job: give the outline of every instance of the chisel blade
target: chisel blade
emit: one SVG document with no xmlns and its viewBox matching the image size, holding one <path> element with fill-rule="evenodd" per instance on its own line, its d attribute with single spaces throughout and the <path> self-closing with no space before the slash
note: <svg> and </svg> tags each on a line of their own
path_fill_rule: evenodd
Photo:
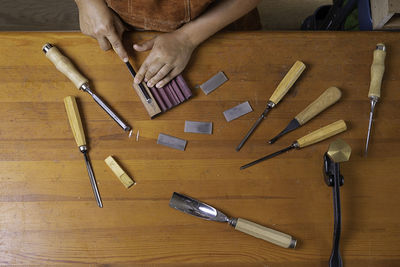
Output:
<svg viewBox="0 0 400 267">
<path fill-rule="evenodd" d="M 238 146 L 237 145 L 236 151 L 239 151 L 243 146 L 255 130 L 257 128 L 268 113 L 271 108 L 268 106 L 265 110 L 260 116 L 247 133 Z"/>
<path fill-rule="evenodd" d="M 300 127 L 302 125 L 295 119 L 293 119 L 287 126 L 284 130 L 283 130 L 276 136 L 270 140 L 269 141 L 270 144 L 272 144 L 276 142 L 279 138 L 285 134 L 294 130 Z"/>
<path fill-rule="evenodd" d="M 367 157 L 369 144 L 371 133 L 373 119 L 374 109 L 376 102 L 372 101 L 371 102 L 371 109 L 369 118 L 369 122 L 367 136 L 365 149 L 365 153 L 364 154 L 366 158 L 366 155 Z"/>
<path fill-rule="evenodd" d="M 242 170 L 252 166 L 261 162 L 269 159 L 279 155 L 288 151 L 297 147 L 293 144 L 292 145 L 281 150 L 268 155 L 254 161 L 244 165 L 240 167 L 240 170 Z"/>
</svg>

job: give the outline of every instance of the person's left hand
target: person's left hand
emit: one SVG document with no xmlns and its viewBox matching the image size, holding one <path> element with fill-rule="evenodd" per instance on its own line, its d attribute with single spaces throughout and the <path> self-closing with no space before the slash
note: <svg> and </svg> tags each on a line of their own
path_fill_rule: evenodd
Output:
<svg viewBox="0 0 400 267">
<path fill-rule="evenodd" d="M 162 34 L 154 38 L 139 45 L 134 43 L 133 49 L 140 52 L 152 49 L 150 53 L 145 60 L 138 71 L 134 81 L 138 84 L 144 80 L 150 88 L 154 86 L 158 88 L 162 87 L 183 71 L 186 66 L 195 47 L 184 34 L 177 32 L 168 33 Z"/>
</svg>

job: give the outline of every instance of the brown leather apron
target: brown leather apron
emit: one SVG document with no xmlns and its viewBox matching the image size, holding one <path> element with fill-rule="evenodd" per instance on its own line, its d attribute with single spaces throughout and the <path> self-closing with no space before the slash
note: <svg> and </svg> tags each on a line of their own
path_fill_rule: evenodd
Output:
<svg viewBox="0 0 400 267">
<path fill-rule="evenodd" d="M 122 18 L 124 22 L 136 28 L 166 32 L 170 32 L 191 21 L 205 11 L 214 0 L 106 0 L 108 6 L 112 9 Z M 256 9 L 228 27 L 229 30 L 255 30 L 261 27 L 259 19 L 258 12 Z"/>
</svg>

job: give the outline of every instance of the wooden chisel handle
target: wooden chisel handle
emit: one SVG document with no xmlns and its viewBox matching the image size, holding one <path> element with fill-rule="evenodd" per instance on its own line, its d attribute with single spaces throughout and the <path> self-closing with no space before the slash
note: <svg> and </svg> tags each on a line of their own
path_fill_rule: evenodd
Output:
<svg viewBox="0 0 400 267">
<path fill-rule="evenodd" d="M 304 124 L 313 118 L 321 112 L 338 101 L 341 97 L 341 92 L 338 88 L 334 87 L 330 87 L 308 106 L 295 117 L 296 120 L 302 125 Z"/>
<path fill-rule="evenodd" d="M 346 130 L 347 128 L 345 121 L 341 120 L 339 120 L 319 129 L 314 131 L 309 134 L 298 139 L 296 142 L 297 143 L 299 148 L 305 147 L 316 143 L 342 132 Z"/>
<path fill-rule="evenodd" d="M 238 217 L 235 229 L 245 233 L 272 243 L 279 246 L 286 248 L 295 248 L 297 241 L 291 236 L 287 234 L 274 230 L 244 219 Z"/>
<path fill-rule="evenodd" d="M 275 105 L 279 103 L 281 99 L 282 99 L 292 86 L 302 73 L 305 69 L 306 67 L 304 63 L 300 61 L 296 61 L 289 71 L 285 76 L 273 93 L 269 100 L 271 102 L 275 104 Z"/>
<path fill-rule="evenodd" d="M 64 102 L 69 121 L 75 140 L 78 146 L 78 147 L 87 145 L 86 144 L 86 142 L 84 133 L 81 119 L 77 105 L 76 100 L 74 96 L 68 96 L 64 98 Z"/>
<path fill-rule="evenodd" d="M 379 98 L 381 93 L 381 86 L 383 75 L 385 70 L 385 66 L 386 48 L 384 44 L 380 43 L 379 42 L 376 49 L 373 54 L 373 62 L 371 66 L 371 80 L 369 92 L 368 96 L 369 98 L 374 97 Z"/>
<path fill-rule="evenodd" d="M 88 83 L 88 79 L 83 76 L 76 68 L 68 58 L 62 54 L 61 53 L 58 49 L 58 48 L 50 44 L 45 44 L 44 48 L 43 46 L 43 50 L 45 53 L 47 58 L 55 65 L 57 69 L 70 79 L 78 89 L 80 89 L 82 85 Z"/>
</svg>

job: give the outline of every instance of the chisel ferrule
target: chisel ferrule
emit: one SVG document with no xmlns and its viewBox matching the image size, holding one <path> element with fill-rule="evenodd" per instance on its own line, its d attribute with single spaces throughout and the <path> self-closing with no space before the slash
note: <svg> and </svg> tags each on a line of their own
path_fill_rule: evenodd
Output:
<svg viewBox="0 0 400 267">
<path fill-rule="evenodd" d="M 386 48 L 384 44 L 379 44 L 376 46 L 376 50 L 379 50 L 386 51 Z"/>
<path fill-rule="evenodd" d="M 81 90 L 90 94 L 91 96 L 93 93 L 91 91 L 88 83 L 84 83 L 80 86 L 79 90 Z"/>
<path fill-rule="evenodd" d="M 370 98 L 371 102 L 371 106 L 373 103 L 374 107 L 376 103 L 377 103 L 379 99 L 379 97 L 375 96 L 371 96 Z"/>
<path fill-rule="evenodd" d="M 85 145 L 81 146 L 79 146 L 79 149 L 82 153 L 86 153 L 87 151 L 87 146 Z"/>
<path fill-rule="evenodd" d="M 230 226 L 231 225 L 232 227 L 236 227 L 237 222 L 237 218 L 230 218 L 228 222 Z"/>
<path fill-rule="evenodd" d="M 290 146 L 293 148 L 299 149 L 300 147 L 299 143 L 296 141 Z"/>
<path fill-rule="evenodd" d="M 267 104 L 267 108 L 274 108 L 276 105 L 274 102 L 270 101 L 268 101 Z"/>
<path fill-rule="evenodd" d="M 42 49 L 45 54 L 54 46 L 49 43 L 46 43 L 42 48 Z"/>
</svg>

